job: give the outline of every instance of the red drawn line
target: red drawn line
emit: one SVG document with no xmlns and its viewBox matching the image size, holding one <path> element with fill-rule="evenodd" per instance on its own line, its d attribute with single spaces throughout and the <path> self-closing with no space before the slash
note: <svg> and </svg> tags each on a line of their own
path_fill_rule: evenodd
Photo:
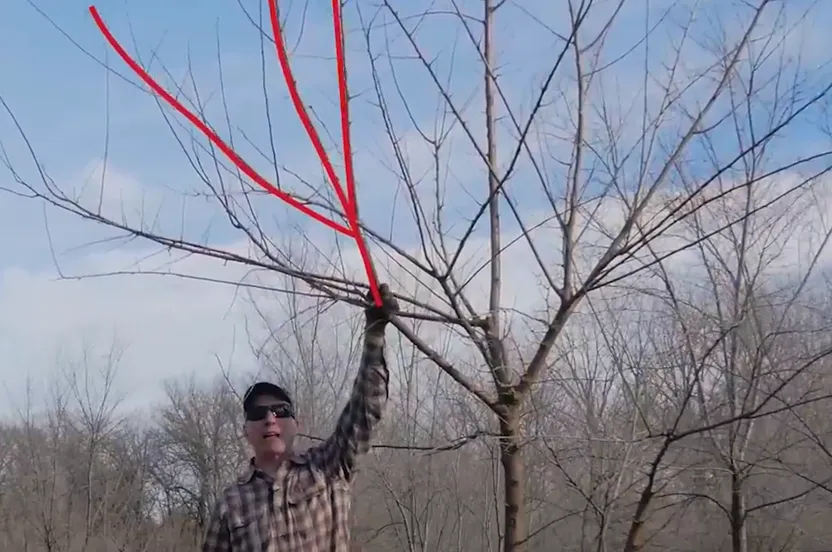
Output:
<svg viewBox="0 0 832 552">
<path fill-rule="evenodd" d="M 157 83 L 147 72 L 134 61 L 109 31 L 95 7 L 90 5 L 89 11 L 95 23 L 108 42 L 123 60 L 149 87 L 195 126 L 213 143 L 245 174 L 264 189 L 296 209 L 338 232 L 353 238 L 357 244 L 367 274 L 372 295 L 375 303 L 380 306 L 382 302 L 373 265 L 359 225 L 352 160 L 351 141 L 349 131 L 349 118 L 342 20 L 339 0 L 332 0 L 341 118 L 342 137 L 345 156 L 345 171 L 347 189 L 345 193 L 301 100 L 293 77 L 278 20 L 276 0 L 269 0 L 270 15 L 279 62 L 295 109 L 335 190 L 349 225 L 344 226 L 322 215 L 271 184 L 251 167 L 204 123 Z"/>
<path fill-rule="evenodd" d="M 352 234 L 351 230 L 319 214 L 269 183 L 243 160 L 221 139 L 177 100 L 160 86 L 153 78 L 130 57 L 109 31 L 94 6 L 90 6 L 89 10 L 97 25 L 107 40 L 119 55 L 142 80 L 201 131 L 237 166 L 249 177 L 269 192 L 283 200 L 295 208 L 339 232 L 348 235 Z"/>
<path fill-rule="evenodd" d="M 344 149 L 345 163 L 345 171 L 348 193 L 348 202 L 356 209 L 354 173 L 352 163 L 351 139 L 349 129 L 350 120 L 349 115 L 349 106 L 346 71 L 346 58 L 344 50 L 344 39 L 342 21 L 340 14 L 340 0 L 332 0 L 333 13 L 339 12 L 339 17 L 333 17 L 333 22 L 335 39 L 336 59 L 339 83 L 339 94 L 341 118 L 342 141 Z"/>
<path fill-rule="evenodd" d="M 343 147 L 345 155 L 345 168 L 348 197 L 344 197 L 344 193 L 312 122 L 307 113 L 298 93 L 295 79 L 292 73 L 279 23 L 277 4 L 277 0 L 269 0 L 270 17 L 279 62 L 296 111 L 338 196 L 353 233 L 352 235 L 359 249 L 375 303 L 380 306 L 382 302 L 372 261 L 363 238 L 358 222 L 357 203 L 355 199 L 355 187 L 352 162 L 351 140 L 349 132 L 347 85 L 343 47 L 344 41 L 342 27 L 342 19 L 339 0 L 332 0 L 333 20 L 337 64 Z"/>
</svg>

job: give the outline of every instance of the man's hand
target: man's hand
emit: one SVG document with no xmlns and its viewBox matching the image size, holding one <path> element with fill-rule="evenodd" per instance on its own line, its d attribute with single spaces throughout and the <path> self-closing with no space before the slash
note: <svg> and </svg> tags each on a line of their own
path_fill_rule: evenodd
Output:
<svg viewBox="0 0 832 552">
<path fill-rule="evenodd" d="M 396 314 L 399 309 L 398 301 L 393 295 L 387 284 L 381 284 L 378 289 L 382 299 L 382 306 L 376 306 L 373 300 L 372 292 L 368 292 L 366 298 L 371 305 L 365 309 L 366 325 L 366 329 L 374 331 L 383 332 L 392 315 Z"/>
</svg>

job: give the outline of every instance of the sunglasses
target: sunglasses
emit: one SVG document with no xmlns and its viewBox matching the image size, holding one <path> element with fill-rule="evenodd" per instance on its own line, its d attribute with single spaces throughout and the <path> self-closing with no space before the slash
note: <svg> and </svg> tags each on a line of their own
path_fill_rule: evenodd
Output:
<svg viewBox="0 0 832 552">
<path fill-rule="evenodd" d="M 270 411 L 275 417 L 280 419 L 293 418 L 295 414 L 292 405 L 284 403 L 279 404 L 260 406 L 251 406 L 246 412 L 246 421 L 261 421 L 265 419 Z"/>
</svg>

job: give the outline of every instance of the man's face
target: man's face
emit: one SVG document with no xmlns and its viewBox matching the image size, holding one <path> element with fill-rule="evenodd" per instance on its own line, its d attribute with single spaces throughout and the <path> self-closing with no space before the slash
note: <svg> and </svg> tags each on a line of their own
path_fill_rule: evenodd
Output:
<svg viewBox="0 0 832 552">
<path fill-rule="evenodd" d="M 246 415 L 245 432 L 248 441 L 257 456 L 273 456 L 277 457 L 291 451 L 292 445 L 298 430 L 297 423 L 293 416 L 287 415 L 294 410 L 288 403 L 272 396 L 260 396 L 255 399 L 253 406 Z"/>
</svg>

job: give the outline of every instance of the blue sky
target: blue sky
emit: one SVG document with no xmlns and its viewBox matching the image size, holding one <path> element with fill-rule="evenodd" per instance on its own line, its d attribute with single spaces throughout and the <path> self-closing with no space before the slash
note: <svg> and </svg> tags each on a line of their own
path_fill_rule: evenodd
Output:
<svg viewBox="0 0 832 552">
<path fill-rule="evenodd" d="M 27 375 L 39 381 L 51 372 L 60 356 L 89 343 L 104 348 L 115 335 L 127 348 L 121 386 L 138 403 L 156 395 L 163 378 L 195 372 L 209 377 L 218 374 L 216 354 L 242 371 L 256 369 L 245 335 L 246 310 L 230 288 L 154 277 L 125 277 L 79 281 L 57 281 L 54 254 L 68 273 L 93 273 L 126 268 L 149 251 L 147 243 L 88 245 L 108 232 L 48 209 L 38 202 L 2 193 L 0 205 L 0 380 L 12 394 L 18 393 Z M 107 143 L 107 201 L 131 220 L 153 211 L 164 231 L 208 238 L 215 245 L 239 246 L 242 237 L 230 227 L 215 204 L 184 196 L 204 188 L 187 162 L 152 97 L 109 72 L 74 45 L 26 0 L 5 0 L 0 29 L 0 94 L 12 109 L 49 174 L 64 187 L 95 192 Z M 237 150 L 267 177 L 274 175 L 269 163 L 243 140 L 243 133 L 264 152 L 270 147 L 264 108 L 259 36 L 240 5 L 256 18 L 267 9 L 260 0 L 120 0 L 102 0 L 95 4 L 107 24 L 126 49 L 146 62 L 154 55 L 179 83 L 191 69 L 202 100 L 208 98 L 207 118 L 228 137 L 220 96 L 218 58 L 222 60 L 224 86 Z M 349 77 L 356 99 L 352 105 L 352 128 L 362 213 L 381 229 L 388 224 L 391 204 L 401 205 L 394 175 L 382 167 L 393 159 L 375 102 L 356 6 L 369 18 L 371 2 L 357 2 L 347 11 Z M 548 0 L 510 1 L 501 12 L 496 36 L 500 77 L 507 97 L 524 115 L 560 43 L 547 26 L 566 33 L 565 3 Z M 416 138 L 414 123 L 429 129 L 441 103 L 434 86 L 388 15 L 386 27 L 373 34 L 373 52 L 380 53 L 389 38 L 394 60 L 379 58 L 379 70 L 391 104 L 391 116 L 416 174 L 429 170 L 429 159 Z M 335 134 L 337 127 L 336 93 L 329 2 L 281 2 L 295 72 L 305 101 Z M 437 16 L 417 32 L 417 40 L 443 79 L 451 75 L 454 100 L 472 99 L 466 114 L 481 139 L 480 67 L 454 19 Z M 289 104 L 273 49 L 266 43 L 265 70 L 278 163 L 319 184 L 323 182 L 316 159 Z M 97 59 L 136 84 L 137 80 L 110 49 L 89 16 L 86 1 L 33 2 L 64 32 Z M 450 203 L 462 219 L 470 214 L 472 188 L 483 184 L 474 151 L 458 135 L 445 174 Z M 828 63 L 832 4 L 818 4 L 787 48 L 804 54 L 803 67 Z M 637 43 L 649 8 L 652 19 L 672 4 L 667 0 L 628 2 L 606 44 L 604 53 L 611 61 Z M 623 106 L 639 91 L 641 57 L 635 54 L 616 66 L 606 92 Z M 4 112 L 0 116 L 0 139 L 17 171 L 29 179 L 36 173 L 24 144 Z M 698 2 L 704 18 L 697 28 L 698 38 L 708 38 L 709 16 L 731 26 L 740 2 Z M 820 135 L 810 124 L 804 124 L 784 137 L 783 156 L 813 150 Z M 656 35 L 650 62 L 658 65 L 674 34 L 670 18 L 667 31 Z M 276 199 L 263 197 L 257 208 L 265 219 L 290 217 Z M 190 258 L 189 270 L 238 277 L 240 273 Z M 535 210 L 541 195 L 518 184 L 517 200 L 522 209 Z M 393 2 L 403 17 L 421 12 L 427 1 Z M 613 2 L 599 2 L 598 17 L 589 19 L 587 32 L 600 27 Z M 170 91 L 173 83 L 157 60 L 150 71 Z M 398 229 L 400 242 L 413 243 L 412 225 Z M 393 85 L 391 64 L 410 111 L 405 110 Z M 325 242 L 328 230 L 307 224 L 304 229 Z M 464 11 L 479 16 L 478 1 L 459 2 Z M 790 1 L 794 15 L 810 7 L 810 1 Z M 8 173 L 0 169 L 0 186 L 12 186 Z M 280 173 L 286 187 L 297 186 L 288 172 Z M 450 1 L 431 3 L 435 10 L 450 9 Z M 279 233 L 283 227 L 275 221 L 265 228 Z M 825 66 L 817 80 L 829 75 Z"/>
</svg>

